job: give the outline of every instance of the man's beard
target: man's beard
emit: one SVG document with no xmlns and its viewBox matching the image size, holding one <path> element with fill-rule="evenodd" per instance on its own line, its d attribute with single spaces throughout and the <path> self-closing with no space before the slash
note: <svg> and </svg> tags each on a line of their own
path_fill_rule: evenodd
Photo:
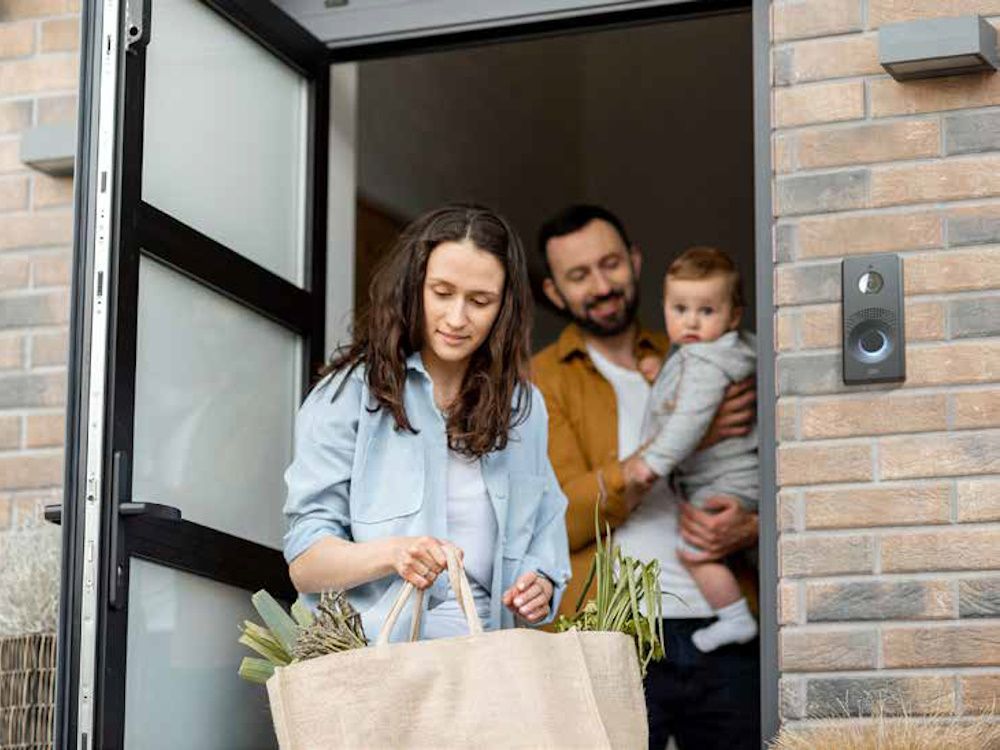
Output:
<svg viewBox="0 0 1000 750">
<path fill-rule="evenodd" d="M 605 338 L 619 335 L 629 329 L 636 320 L 639 304 L 638 286 L 634 285 L 631 299 L 626 295 L 625 290 L 615 289 L 605 295 L 588 301 L 585 306 L 585 312 L 583 316 L 578 315 L 567 306 L 566 311 L 573 321 L 580 327 L 596 337 Z M 608 324 L 602 323 L 590 317 L 587 312 L 600 304 L 615 299 L 623 299 L 625 304 L 619 318 Z"/>
</svg>

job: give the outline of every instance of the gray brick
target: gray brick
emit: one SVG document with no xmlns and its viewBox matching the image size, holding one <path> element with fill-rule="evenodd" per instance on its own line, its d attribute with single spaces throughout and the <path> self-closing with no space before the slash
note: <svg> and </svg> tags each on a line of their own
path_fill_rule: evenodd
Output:
<svg viewBox="0 0 1000 750">
<path fill-rule="evenodd" d="M 56 293 L 36 294 L 21 296 L 13 296 L 0 298 L 0 327 L 11 328 L 40 325 L 50 325 L 63 323 L 67 322 L 67 299 L 65 293 L 57 292 Z"/>
<path fill-rule="evenodd" d="M 840 301 L 841 297 L 841 272 L 839 262 L 810 265 L 785 266 L 778 269 L 777 274 L 775 296 L 778 305 L 805 304 Z"/>
<path fill-rule="evenodd" d="M 777 214 L 784 215 L 827 212 L 862 208 L 866 205 L 869 193 L 869 172 L 863 169 L 818 174 L 798 175 L 778 179 Z"/>
<path fill-rule="evenodd" d="M 996 296 L 958 299 L 951 302 L 949 307 L 952 335 L 958 338 L 990 336 L 1000 334 L 1000 295 Z"/>
<path fill-rule="evenodd" d="M 799 719 L 805 716 L 805 686 L 803 680 L 795 678 L 782 677 L 780 681 L 779 700 L 779 711 L 781 719 Z"/>
<path fill-rule="evenodd" d="M 807 590 L 807 621 L 872 620 L 943 618 L 950 617 L 954 610 L 951 586 L 945 582 L 923 581 L 906 581 L 898 583 L 858 582 L 827 584 L 811 584 Z"/>
<path fill-rule="evenodd" d="M 840 392 L 848 390 L 842 381 L 842 362 L 840 353 L 815 354 L 784 354 L 778 356 L 778 390 L 780 395 L 809 395 Z"/>
<path fill-rule="evenodd" d="M 775 83 L 780 86 L 785 86 L 793 83 L 793 61 L 794 51 L 790 46 L 774 51 L 774 69 Z"/>
<path fill-rule="evenodd" d="M 0 409 L 7 409 L 27 407 L 56 406 L 65 404 L 66 388 L 66 379 L 64 373 L 47 373 L 45 374 L 14 374 L 0 378 Z"/>
<path fill-rule="evenodd" d="M 992 111 L 988 112 L 952 115 L 945 118 L 945 147 L 948 155 L 1000 150 L 1000 112 Z"/>
<path fill-rule="evenodd" d="M 979 579 L 972 579 L 961 581 L 959 585 L 959 611 L 961 617 L 1000 617 L 1000 577 Z"/>
<path fill-rule="evenodd" d="M 1000 216 L 990 216 L 961 217 L 948 218 L 946 223 L 948 240 L 950 245 L 954 246 L 980 244 L 989 244 L 1000 243 Z"/>
<path fill-rule="evenodd" d="M 797 226 L 788 224 L 777 225 L 775 238 L 776 246 L 776 260 L 779 262 L 791 262 L 795 258 L 797 243 Z"/>
<path fill-rule="evenodd" d="M 950 713 L 954 706 L 954 686 L 951 677 L 862 677 L 818 678 L 808 680 L 806 688 L 806 712 L 809 718 L 816 718 L 871 715 L 875 713 L 887 715 L 940 713 Z"/>
</svg>

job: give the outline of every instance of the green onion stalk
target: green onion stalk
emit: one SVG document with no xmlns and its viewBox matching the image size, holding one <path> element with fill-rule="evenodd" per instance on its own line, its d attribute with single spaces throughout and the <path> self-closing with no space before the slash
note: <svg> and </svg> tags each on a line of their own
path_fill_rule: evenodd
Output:
<svg viewBox="0 0 1000 750">
<path fill-rule="evenodd" d="M 660 566 L 658 560 L 643 562 L 622 553 L 620 547 L 613 543 L 610 526 L 605 523 L 605 533 L 602 538 L 597 505 L 595 511 L 596 554 L 572 616 L 560 616 L 555 625 L 557 633 L 571 630 L 621 632 L 634 638 L 643 678 L 651 661 L 658 661 L 665 657 L 660 582 Z M 596 578 L 596 597 L 585 602 L 586 596 Z"/>
</svg>

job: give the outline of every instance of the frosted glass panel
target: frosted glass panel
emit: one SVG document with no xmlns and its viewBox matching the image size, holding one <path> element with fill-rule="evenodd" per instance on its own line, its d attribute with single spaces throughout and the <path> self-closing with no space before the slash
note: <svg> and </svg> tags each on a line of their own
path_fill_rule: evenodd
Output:
<svg viewBox="0 0 1000 750">
<path fill-rule="evenodd" d="M 282 509 L 285 493 L 283 473 L 291 460 L 294 416 L 298 401 L 300 340 L 293 333 L 144 256 L 140 261 L 133 474 L 133 496 L 136 501 L 158 502 L 180 508 L 185 519 L 280 549 L 284 528 Z"/>
<path fill-rule="evenodd" d="M 197 0 L 157 0 L 152 7 L 152 38 L 147 50 L 142 199 L 294 283 L 301 283 L 302 275 L 307 99 L 307 81 L 243 33 Z"/>
<path fill-rule="evenodd" d="M 236 642 L 239 623 L 246 619 L 260 621 L 250 602 L 250 592 L 138 559 L 131 560 L 129 591 L 125 723 L 125 747 L 146 750 L 214 750 L 274 748 L 278 745 L 272 728 L 265 686 L 248 683 L 236 675 L 242 657 L 254 655 Z"/>
</svg>

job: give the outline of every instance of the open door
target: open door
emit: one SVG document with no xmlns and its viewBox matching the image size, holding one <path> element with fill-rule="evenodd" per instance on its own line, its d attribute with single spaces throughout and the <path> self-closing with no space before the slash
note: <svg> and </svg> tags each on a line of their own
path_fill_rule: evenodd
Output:
<svg viewBox="0 0 1000 750">
<path fill-rule="evenodd" d="M 291 457 L 294 414 L 311 375 L 324 356 L 324 321 L 329 70 L 325 46 L 269 3 L 182 0 L 108 1 L 83 4 L 84 37 L 77 180 L 71 399 L 65 504 L 49 514 L 64 525 L 64 550 L 56 747 L 249 748 L 274 746 L 264 690 L 238 680 L 237 623 L 251 615 L 250 594 L 261 587 L 289 600 L 294 594 L 281 553 L 283 472 Z"/>
</svg>

